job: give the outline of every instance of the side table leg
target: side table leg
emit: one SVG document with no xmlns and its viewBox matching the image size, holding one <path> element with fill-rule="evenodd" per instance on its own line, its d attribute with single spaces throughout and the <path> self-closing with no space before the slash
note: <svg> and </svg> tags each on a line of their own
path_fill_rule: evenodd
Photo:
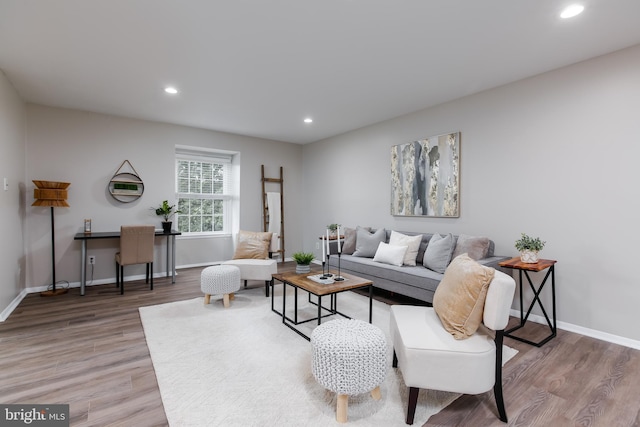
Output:
<svg viewBox="0 0 640 427">
<path fill-rule="evenodd" d="M 520 325 L 523 326 L 524 324 L 524 319 L 523 300 L 523 279 L 522 274 L 523 276 L 523 271 L 519 269 L 519 292 L 520 312 Z"/>
<path fill-rule="evenodd" d="M 552 300 L 553 322 L 553 336 L 555 337 L 557 333 L 556 314 L 556 310 L 555 277 L 555 265 L 551 265 L 552 295 Z"/>
</svg>

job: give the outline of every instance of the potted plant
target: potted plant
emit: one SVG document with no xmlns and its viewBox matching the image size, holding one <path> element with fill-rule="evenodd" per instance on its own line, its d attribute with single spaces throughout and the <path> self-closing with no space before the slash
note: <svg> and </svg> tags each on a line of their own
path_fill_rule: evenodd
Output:
<svg viewBox="0 0 640 427">
<path fill-rule="evenodd" d="M 296 273 L 299 274 L 309 273 L 311 269 L 310 264 L 315 257 L 313 253 L 297 252 L 292 255 L 293 260 L 297 263 L 296 269 Z"/>
<path fill-rule="evenodd" d="M 522 232 L 520 239 L 516 240 L 515 244 L 515 248 L 520 252 L 521 261 L 525 263 L 537 263 L 539 258 L 538 257 L 538 252 L 542 250 L 546 242 L 542 241 L 538 237 L 534 238 L 529 236 Z"/>
<path fill-rule="evenodd" d="M 340 224 L 334 223 L 331 224 L 327 225 L 327 229 L 330 231 L 330 235 L 334 237 L 337 235 L 337 230 Z"/>
<path fill-rule="evenodd" d="M 174 211 L 175 205 L 169 205 L 168 200 L 164 200 L 159 207 L 155 208 L 155 212 L 157 216 L 162 216 L 164 220 L 162 223 L 163 231 L 166 233 L 170 232 L 172 227 L 172 222 L 169 220 L 177 213 L 182 213 L 182 211 L 175 209 Z"/>
</svg>

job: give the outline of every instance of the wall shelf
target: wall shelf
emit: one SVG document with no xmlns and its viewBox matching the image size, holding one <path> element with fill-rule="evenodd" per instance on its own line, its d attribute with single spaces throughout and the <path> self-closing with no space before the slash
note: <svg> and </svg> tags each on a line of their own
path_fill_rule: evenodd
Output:
<svg viewBox="0 0 640 427">
<path fill-rule="evenodd" d="M 144 184 L 134 168 L 128 160 L 124 160 L 114 175 L 109 182 L 108 187 L 109 192 L 114 199 L 125 204 L 134 201 L 141 197 L 144 191 Z M 127 164 L 130 170 L 128 171 L 122 170 Z"/>
</svg>

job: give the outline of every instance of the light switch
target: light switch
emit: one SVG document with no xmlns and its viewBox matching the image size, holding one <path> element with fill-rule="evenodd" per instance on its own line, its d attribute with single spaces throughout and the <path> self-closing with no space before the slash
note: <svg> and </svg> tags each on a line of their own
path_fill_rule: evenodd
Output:
<svg viewBox="0 0 640 427">
<path fill-rule="evenodd" d="M 9 187 L 8 178 L 5 177 L 4 180 L 4 187 L 3 187 L 5 191 L 7 191 Z"/>
</svg>

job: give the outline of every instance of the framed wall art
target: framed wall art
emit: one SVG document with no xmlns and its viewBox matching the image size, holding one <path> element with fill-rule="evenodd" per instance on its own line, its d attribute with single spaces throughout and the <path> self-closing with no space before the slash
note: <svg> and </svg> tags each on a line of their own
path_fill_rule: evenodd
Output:
<svg viewBox="0 0 640 427">
<path fill-rule="evenodd" d="M 399 216 L 459 217 L 460 190 L 459 186 L 460 132 L 455 132 L 431 137 L 403 144 L 396 145 L 391 148 L 391 215 Z"/>
</svg>

